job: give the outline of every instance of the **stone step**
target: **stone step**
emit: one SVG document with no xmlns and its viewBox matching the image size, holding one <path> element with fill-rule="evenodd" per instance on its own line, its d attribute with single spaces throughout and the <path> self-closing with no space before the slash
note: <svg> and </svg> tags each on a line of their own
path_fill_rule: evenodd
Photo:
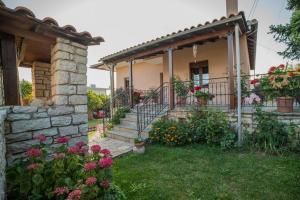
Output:
<svg viewBox="0 0 300 200">
<path fill-rule="evenodd" d="M 134 133 L 129 131 L 115 130 L 111 130 L 107 132 L 107 136 L 110 138 L 116 139 L 122 141 L 127 142 L 132 144 L 134 143 L 134 139 L 138 137 L 138 133 L 136 132 Z"/>
</svg>

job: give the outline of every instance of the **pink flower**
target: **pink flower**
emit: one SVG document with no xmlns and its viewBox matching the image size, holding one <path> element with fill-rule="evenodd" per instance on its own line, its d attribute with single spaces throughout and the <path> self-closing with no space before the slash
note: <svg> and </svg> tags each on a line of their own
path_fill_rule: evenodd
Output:
<svg viewBox="0 0 300 200">
<path fill-rule="evenodd" d="M 269 74 L 274 72 L 276 69 L 276 68 L 277 67 L 274 66 L 270 67 L 268 72 Z"/>
<path fill-rule="evenodd" d="M 103 157 L 105 158 L 100 159 L 98 164 L 100 164 L 98 165 L 102 168 L 109 168 L 111 166 L 113 162 L 112 158 L 108 157 Z"/>
<path fill-rule="evenodd" d="M 92 145 L 91 147 L 91 151 L 94 153 L 99 153 L 101 151 L 101 147 L 98 145 Z"/>
<path fill-rule="evenodd" d="M 284 64 L 280 64 L 278 67 L 278 68 L 283 69 L 285 69 L 285 65 Z"/>
<path fill-rule="evenodd" d="M 77 146 L 73 146 L 68 148 L 68 153 L 74 154 L 78 154 L 80 150 L 81 149 Z"/>
<path fill-rule="evenodd" d="M 77 189 L 69 193 L 67 200 L 76 200 L 80 199 L 81 194 L 81 190 L 79 189 Z"/>
<path fill-rule="evenodd" d="M 42 155 L 42 153 L 41 149 L 35 148 L 31 148 L 27 150 L 26 155 L 29 157 L 38 157 Z"/>
<path fill-rule="evenodd" d="M 47 139 L 45 135 L 41 134 L 37 136 L 36 139 L 40 141 L 41 142 L 47 141 L 45 140 Z"/>
<path fill-rule="evenodd" d="M 84 166 L 85 171 L 90 171 L 96 169 L 97 165 L 95 162 L 88 162 L 90 163 L 85 163 Z"/>
<path fill-rule="evenodd" d="M 67 137 L 59 137 L 57 140 L 58 143 L 67 143 L 69 140 L 69 138 Z"/>
<path fill-rule="evenodd" d="M 27 170 L 32 171 L 30 170 L 34 170 L 40 167 L 40 164 L 38 163 L 35 163 L 31 164 L 27 166 Z"/>
<path fill-rule="evenodd" d="M 107 149 L 103 149 L 99 152 L 105 155 L 106 156 L 111 154 L 111 152 Z"/>
<path fill-rule="evenodd" d="M 201 90 L 201 86 L 196 86 L 195 85 L 194 90 L 197 91 Z"/>
<path fill-rule="evenodd" d="M 83 155 L 87 153 L 88 152 L 88 148 L 86 147 L 81 147 L 79 150 L 78 154 Z"/>
<path fill-rule="evenodd" d="M 85 145 L 86 144 L 82 141 L 80 141 L 75 144 L 75 145 L 79 147 L 81 147 Z"/>
<path fill-rule="evenodd" d="M 60 196 L 64 194 L 65 192 L 67 194 L 69 191 L 70 190 L 66 187 L 57 187 L 56 189 L 55 187 L 54 193 L 56 196 Z"/>
<path fill-rule="evenodd" d="M 257 95 L 255 93 L 251 93 L 250 96 L 245 98 L 245 103 L 250 105 L 253 104 L 259 104 L 261 102 L 261 98 Z"/>
<path fill-rule="evenodd" d="M 100 186 L 105 189 L 108 189 L 110 185 L 109 181 L 105 179 L 101 181 Z"/>
<path fill-rule="evenodd" d="M 96 177 L 90 177 L 86 179 L 85 184 L 88 185 L 94 185 L 97 181 Z"/>
<path fill-rule="evenodd" d="M 54 155 L 54 159 L 61 159 L 65 157 L 65 153 L 55 153 Z"/>
</svg>

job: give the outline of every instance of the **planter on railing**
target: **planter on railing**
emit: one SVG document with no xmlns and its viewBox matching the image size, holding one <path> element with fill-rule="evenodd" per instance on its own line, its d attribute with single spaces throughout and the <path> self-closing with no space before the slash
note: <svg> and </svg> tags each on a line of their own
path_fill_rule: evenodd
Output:
<svg viewBox="0 0 300 200">
<path fill-rule="evenodd" d="M 277 110 L 278 112 L 287 113 L 291 113 L 293 112 L 293 108 L 294 98 L 292 97 L 277 97 L 276 102 L 277 100 Z"/>
</svg>

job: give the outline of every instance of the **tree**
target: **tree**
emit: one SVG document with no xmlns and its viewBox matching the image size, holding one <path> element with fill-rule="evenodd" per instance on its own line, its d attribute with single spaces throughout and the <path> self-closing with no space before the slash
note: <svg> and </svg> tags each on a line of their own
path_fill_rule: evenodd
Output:
<svg viewBox="0 0 300 200">
<path fill-rule="evenodd" d="M 288 5 L 287 10 L 291 10 L 293 12 L 290 21 L 290 23 L 283 25 L 284 24 L 276 25 L 271 25 L 270 27 L 270 31 L 277 42 L 283 43 L 287 45 L 287 48 L 283 51 L 278 53 L 285 58 L 287 58 L 293 60 L 299 60 L 300 58 L 300 1 L 298 0 L 288 0 Z"/>
<path fill-rule="evenodd" d="M 105 109 L 103 108 L 107 105 L 109 98 L 106 96 L 108 95 L 96 94 L 94 91 L 90 90 L 87 92 L 88 102 L 88 106 L 89 118 L 91 118 L 92 114 L 92 112 L 98 109 Z M 109 105 L 108 106 L 109 108 Z"/>
<path fill-rule="evenodd" d="M 20 83 L 21 89 L 21 97 L 24 98 L 28 98 L 32 93 L 32 83 L 23 79 Z"/>
</svg>

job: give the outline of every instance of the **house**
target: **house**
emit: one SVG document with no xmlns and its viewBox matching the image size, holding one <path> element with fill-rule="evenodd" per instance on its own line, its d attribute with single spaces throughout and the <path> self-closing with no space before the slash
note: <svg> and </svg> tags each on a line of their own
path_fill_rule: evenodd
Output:
<svg viewBox="0 0 300 200">
<path fill-rule="evenodd" d="M 94 92 L 99 95 L 107 95 L 107 91 L 111 90 L 108 88 L 97 88 L 95 84 L 91 84 L 91 85 L 87 87 L 88 92 L 90 90 Z"/>
<path fill-rule="evenodd" d="M 226 0 L 227 11 L 227 17 L 222 17 L 218 19 L 188 28 L 148 41 L 101 58 L 99 63 L 91 66 L 91 68 L 111 71 L 111 84 L 113 89 L 122 88 L 128 89 L 132 95 L 133 91 L 148 90 L 151 88 L 157 88 L 164 83 L 169 83 L 169 100 L 170 107 L 174 107 L 175 101 L 174 86 L 172 86 L 173 78 L 177 77 L 184 81 L 192 82 L 195 85 L 200 85 L 206 87 L 208 91 L 213 92 L 220 90 L 227 95 L 219 97 L 224 102 L 228 102 L 228 106 L 233 108 L 235 103 L 234 91 L 236 90 L 234 84 L 234 78 L 236 75 L 236 65 L 234 37 L 235 26 L 238 25 L 239 29 L 239 50 L 241 74 L 249 75 L 251 70 L 255 69 L 256 44 L 258 23 L 256 19 L 247 21 L 243 12 L 238 12 L 238 0 Z M 113 72 L 116 72 L 116 87 L 113 86 L 114 82 Z M 213 100 L 218 102 L 218 97 Z"/>
</svg>

